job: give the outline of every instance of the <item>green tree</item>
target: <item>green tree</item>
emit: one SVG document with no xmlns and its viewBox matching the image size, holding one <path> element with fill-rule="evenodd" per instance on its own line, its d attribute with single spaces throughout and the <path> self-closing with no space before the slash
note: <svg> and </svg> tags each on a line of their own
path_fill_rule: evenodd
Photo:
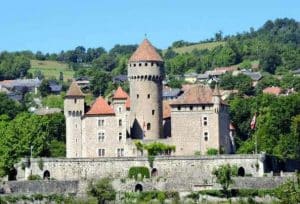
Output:
<svg viewBox="0 0 300 204">
<path fill-rule="evenodd" d="M 225 196 L 229 197 L 230 193 L 228 190 L 231 184 L 233 184 L 232 176 L 234 175 L 234 168 L 233 168 L 228 164 L 224 165 L 222 165 L 217 168 L 214 169 L 212 173 L 214 175 L 215 175 L 217 180 L 215 181 L 218 183 L 222 186 L 223 192 L 227 195 Z"/>
<path fill-rule="evenodd" d="M 111 183 L 111 180 L 108 178 L 103 178 L 94 183 L 93 182 L 89 183 L 87 192 L 88 194 L 89 195 L 94 197 L 97 198 L 99 204 L 103 204 L 107 201 L 111 201 L 115 200 L 116 196 L 116 193 Z"/>
<path fill-rule="evenodd" d="M 19 113 L 24 110 L 24 109 L 21 104 L 11 99 L 4 93 L 0 93 L 0 115 L 2 115 L 4 114 L 8 116 L 12 119 L 13 118 Z"/>
<path fill-rule="evenodd" d="M 39 89 L 39 91 L 42 97 L 46 97 L 49 93 L 50 95 L 51 90 L 49 82 L 49 80 L 43 80 L 38 89 Z"/>
<path fill-rule="evenodd" d="M 90 88 L 94 96 L 96 97 L 100 95 L 104 95 L 106 91 L 107 87 L 108 89 L 109 82 L 111 82 L 111 77 L 108 73 L 101 71 L 95 70 L 94 76 L 93 77 L 91 81 Z"/>
</svg>

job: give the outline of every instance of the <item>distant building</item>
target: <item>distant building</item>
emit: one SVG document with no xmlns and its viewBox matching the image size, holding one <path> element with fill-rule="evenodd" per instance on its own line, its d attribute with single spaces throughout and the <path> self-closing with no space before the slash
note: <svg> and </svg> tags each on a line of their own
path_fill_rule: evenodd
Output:
<svg viewBox="0 0 300 204">
<path fill-rule="evenodd" d="M 268 87 L 263 90 L 263 93 L 267 94 L 276 95 L 276 96 L 280 95 L 283 91 L 280 87 L 276 87 L 272 86 L 273 87 Z"/>
<path fill-rule="evenodd" d="M 127 75 L 119 75 L 114 77 L 113 78 L 113 82 L 117 84 L 123 83 L 127 81 L 128 81 L 128 79 Z"/>
<path fill-rule="evenodd" d="M 46 108 L 41 108 L 34 111 L 35 114 L 38 115 L 48 115 L 56 113 L 60 113 L 63 111 L 59 108 L 52 108 L 44 107 Z"/>
<path fill-rule="evenodd" d="M 51 93 L 56 94 L 60 94 L 60 93 L 62 90 L 62 85 L 59 84 L 55 82 L 50 82 L 49 85 Z"/>
<path fill-rule="evenodd" d="M 300 68 L 298 69 L 297 69 L 291 72 L 295 75 L 293 76 L 300 76 Z"/>
<path fill-rule="evenodd" d="M 78 86 L 83 89 L 89 89 L 90 85 L 90 81 L 89 78 L 85 77 L 77 77 L 79 78 L 75 78 L 77 79 L 75 80 Z"/>
<path fill-rule="evenodd" d="M 184 74 L 184 80 L 187 82 L 191 83 L 195 83 L 197 80 L 198 74 L 196 73 L 186 73 L 188 74 Z"/>
<path fill-rule="evenodd" d="M 37 77 L 36 79 L 24 79 L 8 80 L 0 81 L 0 85 L 1 89 L 3 87 L 7 89 L 8 90 L 12 91 L 23 90 L 25 89 L 30 92 L 34 92 L 36 94 L 41 83 L 41 79 L 40 81 Z"/>
</svg>

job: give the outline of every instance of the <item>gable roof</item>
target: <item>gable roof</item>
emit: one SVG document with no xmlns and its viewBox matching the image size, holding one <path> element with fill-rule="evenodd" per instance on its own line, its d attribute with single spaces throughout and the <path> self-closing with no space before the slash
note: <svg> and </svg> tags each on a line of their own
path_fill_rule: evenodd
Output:
<svg viewBox="0 0 300 204">
<path fill-rule="evenodd" d="M 99 96 L 93 104 L 90 109 L 86 114 L 87 115 L 113 115 L 115 114 L 113 108 L 110 106 L 108 104 L 104 99 L 102 96 Z"/>
<path fill-rule="evenodd" d="M 141 43 L 137 49 L 130 58 L 129 61 L 130 62 L 147 61 L 155 61 L 162 62 L 163 60 L 159 54 L 158 54 L 156 50 L 152 45 L 147 39 L 144 39 L 142 43 Z"/>
<path fill-rule="evenodd" d="M 75 82 L 77 81 L 73 81 L 70 86 L 67 92 L 66 96 L 74 96 L 83 97 L 84 95 L 81 90 L 77 83 Z"/>
<path fill-rule="evenodd" d="M 129 98 L 128 94 L 119 86 L 117 90 L 115 92 L 113 96 L 113 99 L 125 99 Z"/>
</svg>

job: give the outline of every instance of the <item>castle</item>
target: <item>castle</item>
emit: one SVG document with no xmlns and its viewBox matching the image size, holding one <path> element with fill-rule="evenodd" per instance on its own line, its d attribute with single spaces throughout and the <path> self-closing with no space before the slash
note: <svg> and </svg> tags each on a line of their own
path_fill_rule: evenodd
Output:
<svg viewBox="0 0 300 204">
<path fill-rule="evenodd" d="M 100 95 L 88 110 L 85 109 L 84 95 L 75 81 L 72 83 L 66 95 L 64 102 L 64 112 L 66 120 L 66 142 L 67 158 L 123 157 L 128 157 L 139 156 L 140 152 L 137 149 L 134 141 L 139 140 L 145 143 L 158 142 L 176 146 L 176 151 L 171 153 L 174 156 L 190 156 L 196 153 L 206 154 L 207 150 L 213 148 L 225 153 L 234 153 L 234 148 L 233 139 L 229 133 L 229 120 L 228 105 L 222 101 L 217 85 L 214 91 L 207 86 L 199 85 L 192 86 L 177 99 L 163 103 L 162 98 L 162 82 L 164 78 L 164 64 L 163 60 L 156 50 L 146 38 L 139 46 L 130 58 L 128 64 L 128 77 L 130 85 L 130 96 L 120 87 L 115 91 L 110 104 Z"/>
</svg>

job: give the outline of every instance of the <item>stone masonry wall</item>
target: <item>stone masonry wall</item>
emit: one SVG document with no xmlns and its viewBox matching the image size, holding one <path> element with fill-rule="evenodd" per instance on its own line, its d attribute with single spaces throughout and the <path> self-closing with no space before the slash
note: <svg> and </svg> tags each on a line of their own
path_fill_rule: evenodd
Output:
<svg viewBox="0 0 300 204">
<path fill-rule="evenodd" d="M 242 167 L 245 171 L 245 174 L 250 174 L 255 177 L 261 177 L 264 173 L 264 155 L 220 155 L 216 156 L 170 157 L 156 157 L 153 166 L 157 171 L 157 177 L 174 180 L 174 183 L 184 182 L 188 180 L 192 183 L 211 183 L 213 178 L 211 173 L 214 168 L 224 164 L 237 165 L 238 168 Z M 135 166 L 147 166 L 150 170 L 148 159 L 144 157 L 130 157 L 125 158 L 89 158 L 67 159 L 43 158 L 43 170 L 40 169 L 38 163 L 39 159 L 32 159 L 30 169 L 25 169 L 25 173 L 21 171 L 18 171 L 18 179 L 26 179 L 30 172 L 35 175 L 39 175 L 43 178 L 44 171 L 49 171 L 50 177 L 59 180 L 74 180 L 97 179 L 105 177 L 116 178 L 126 178 L 130 167 Z"/>
</svg>

